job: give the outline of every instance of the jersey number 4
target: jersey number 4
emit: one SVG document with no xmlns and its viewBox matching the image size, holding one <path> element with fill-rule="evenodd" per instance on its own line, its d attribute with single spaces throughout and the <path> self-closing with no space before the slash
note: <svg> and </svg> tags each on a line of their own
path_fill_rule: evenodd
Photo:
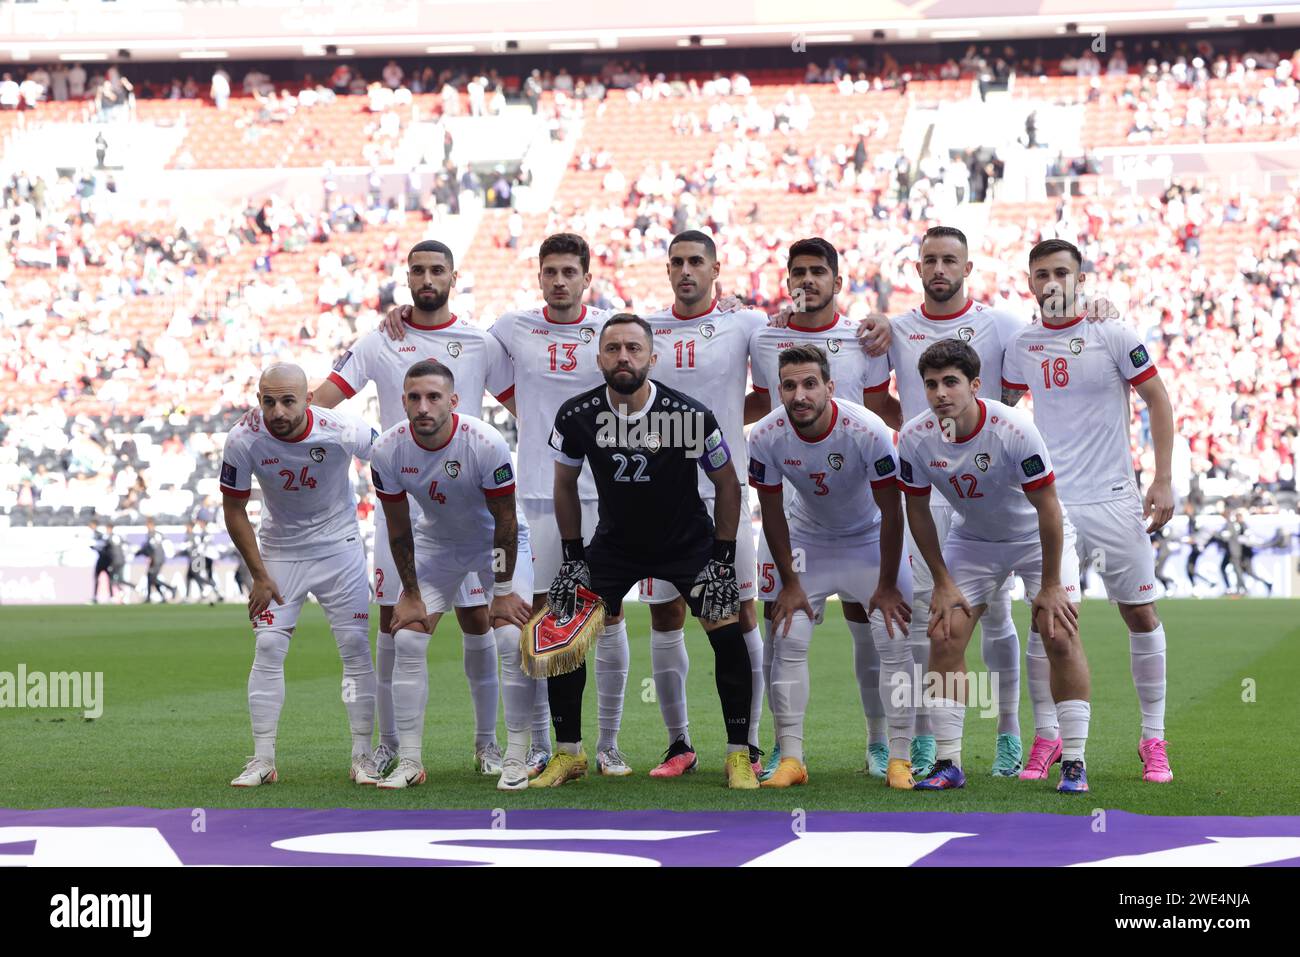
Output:
<svg viewBox="0 0 1300 957">
<path fill-rule="evenodd" d="M 431 500 L 440 504 L 446 504 L 446 495 L 437 491 L 438 480 L 434 480 L 429 487 L 428 493 Z"/>
<path fill-rule="evenodd" d="M 304 488 L 313 489 L 318 485 L 315 478 L 309 476 L 308 467 L 304 466 L 299 475 L 288 469 L 280 470 L 279 475 L 285 478 L 284 489 L 288 491 L 297 491 Z"/>
</svg>

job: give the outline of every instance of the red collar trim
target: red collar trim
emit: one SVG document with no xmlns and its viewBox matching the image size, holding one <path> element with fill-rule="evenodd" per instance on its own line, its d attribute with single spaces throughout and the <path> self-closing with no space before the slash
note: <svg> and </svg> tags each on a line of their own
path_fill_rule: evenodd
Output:
<svg viewBox="0 0 1300 957">
<path fill-rule="evenodd" d="M 688 320 L 701 318 L 715 310 L 717 305 L 718 299 L 715 297 L 705 311 L 695 316 L 684 316 L 678 313 L 674 304 L 670 312 L 674 318 L 680 320 Z"/>
<path fill-rule="evenodd" d="M 981 430 L 985 423 L 987 416 L 987 410 L 983 401 L 977 398 L 977 404 L 979 408 L 979 418 L 973 431 L 967 435 L 956 437 L 954 441 L 958 443 L 964 443 L 975 437 Z"/>
<path fill-rule="evenodd" d="M 570 322 L 563 322 L 551 319 L 549 313 L 548 307 L 544 306 L 542 310 L 544 319 L 549 323 L 553 324 L 568 325 L 580 323 L 586 318 L 587 312 L 587 308 L 584 304 L 581 308 L 581 312 L 578 318 Z"/>
<path fill-rule="evenodd" d="M 1046 321 L 1046 317 L 1042 317 L 1042 324 L 1044 328 L 1055 330 L 1063 330 L 1071 327 L 1083 320 L 1084 316 L 1079 316 L 1074 319 L 1062 325 L 1054 325 Z"/>
<path fill-rule="evenodd" d="M 920 308 L 921 314 L 927 319 L 933 321 L 947 321 L 959 318 L 965 314 L 975 304 L 973 299 L 968 298 L 966 305 L 959 311 L 949 315 L 937 315 L 929 313 L 922 304 Z"/>
<path fill-rule="evenodd" d="M 453 413 L 452 418 L 452 428 L 447 440 L 440 445 L 432 448 L 423 445 L 419 440 L 413 428 L 409 430 L 410 435 L 417 446 L 426 451 L 431 452 L 436 452 L 441 450 L 447 446 L 455 435 L 459 427 L 458 414 Z"/>
<path fill-rule="evenodd" d="M 797 436 L 806 443 L 811 444 L 815 444 L 827 438 L 833 431 L 837 422 L 838 416 L 838 406 L 833 398 L 831 402 L 832 413 L 829 425 L 825 431 L 819 435 L 814 437 L 807 437 L 800 433 L 797 427 L 791 421 L 791 426 Z"/>
<path fill-rule="evenodd" d="M 433 331 L 446 328 L 457 321 L 457 315 L 451 314 L 447 322 L 436 325 L 422 325 L 409 320 L 405 320 L 405 324 L 412 328 L 423 331 Z"/>
<path fill-rule="evenodd" d="M 314 425 L 314 417 L 311 409 L 309 407 L 306 418 L 306 428 L 298 437 L 290 439 L 282 439 L 272 433 L 268 427 L 267 434 L 279 441 L 289 444 L 294 444 L 305 440 L 312 432 Z"/>
<path fill-rule="evenodd" d="M 819 333 L 827 331 L 835 327 L 838 323 L 840 319 L 840 315 L 837 311 L 833 316 L 832 320 L 828 324 L 818 327 L 808 328 L 796 326 L 792 323 L 787 327 L 800 332 L 813 333 Z"/>
</svg>

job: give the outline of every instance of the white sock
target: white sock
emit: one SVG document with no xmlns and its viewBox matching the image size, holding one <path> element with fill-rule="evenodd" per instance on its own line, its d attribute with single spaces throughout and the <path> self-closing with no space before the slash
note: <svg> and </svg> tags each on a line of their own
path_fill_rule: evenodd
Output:
<svg viewBox="0 0 1300 957">
<path fill-rule="evenodd" d="M 507 738 L 506 758 L 521 761 L 526 760 L 529 738 L 529 724 L 533 714 L 535 695 L 534 681 L 522 672 L 519 644 L 521 631 L 517 626 L 505 625 L 495 628 L 495 636 L 501 669 L 501 682 Z"/>
<path fill-rule="evenodd" d="M 1131 670 L 1142 715 L 1142 739 L 1164 738 L 1166 686 L 1166 639 L 1163 625 L 1159 624 L 1155 630 L 1145 633 L 1130 632 Z"/>
<path fill-rule="evenodd" d="M 1062 760 L 1084 760 L 1084 751 L 1089 728 L 1090 714 L 1090 702 L 1077 699 L 1056 702 L 1062 740 Z"/>
<path fill-rule="evenodd" d="M 763 706 L 763 693 L 765 688 L 763 639 L 760 629 L 756 626 L 743 634 L 751 665 L 751 708 L 748 729 L 748 743 L 755 748 L 759 748 L 759 729 Z"/>
<path fill-rule="evenodd" d="M 881 663 L 870 623 L 845 620 L 853 640 L 855 672 L 867 725 L 868 745 L 887 740 L 887 726 L 884 706 L 881 695 Z"/>
<path fill-rule="evenodd" d="M 880 665 L 880 677 L 878 694 L 887 722 L 890 758 L 908 760 L 910 756 L 910 744 L 913 734 L 916 710 L 914 701 L 912 649 L 905 635 L 896 632 L 892 640 L 885 628 L 883 613 L 877 611 L 872 615 L 871 628 Z"/>
<path fill-rule="evenodd" d="M 619 727 L 620 728 L 630 660 L 630 655 L 625 620 L 614 624 L 605 626 L 597 640 L 595 653 L 599 736 L 597 751 L 607 748 L 617 748 Z"/>
<path fill-rule="evenodd" d="M 582 748 L 581 742 L 572 743 L 564 742 L 557 742 L 557 747 L 560 752 L 577 756 L 581 752 Z"/>
<path fill-rule="evenodd" d="M 475 635 L 466 633 L 462 634 L 464 669 L 470 689 L 475 717 L 475 749 L 495 743 L 499 694 L 497 650 L 497 641 L 492 632 Z"/>
<path fill-rule="evenodd" d="M 794 614 L 789 633 L 774 638 L 775 653 L 771 673 L 772 708 L 777 739 L 782 759 L 791 758 L 803 761 L 803 724 L 810 696 L 808 655 L 814 624 L 803 612 Z"/>
<path fill-rule="evenodd" d="M 684 640 L 684 630 L 680 629 L 673 631 L 651 631 L 651 658 L 654 683 L 661 713 L 667 731 L 670 746 L 680 735 L 690 745 L 686 681 L 689 669 L 689 659 Z"/>
<path fill-rule="evenodd" d="M 534 691 L 535 695 L 532 716 L 532 724 L 531 739 L 532 747 L 548 753 L 552 752 L 552 742 L 550 733 L 551 719 L 547 681 L 543 679 L 534 679 Z"/>
<path fill-rule="evenodd" d="M 276 737 L 279 717 L 285 698 L 284 662 L 289 646 L 290 636 L 285 632 L 264 630 L 257 634 L 254 661 L 251 668 L 247 689 L 250 716 L 254 740 L 254 753 L 256 757 L 268 759 L 274 765 Z"/>
<path fill-rule="evenodd" d="M 377 717 L 381 744 L 386 745 L 395 752 L 398 745 L 392 695 L 392 686 L 395 655 L 395 646 L 392 634 L 380 631 L 378 635 L 376 649 L 377 698 Z"/>
<path fill-rule="evenodd" d="M 352 753 L 354 758 L 371 754 L 375 714 L 377 681 L 371 658 L 368 633 L 363 629 L 336 631 L 335 636 L 343 666 L 342 695 L 348 715 L 353 744 Z"/>
<path fill-rule="evenodd" d="M 400 757 L 422 763 L 421 747 L 428 693 L 427 649 L 431 637 L 427 634 L 408 629 L 401 629 L 394 634 L 396 656 L 392 686 L 395 717 L 399 743 L 398 752 Z"/>
<path fill-rule="evenodd" d="M 1020 736 L 1020 730 L 1018 713 L 1020 689 L 1020 652 L 1019 637 L 1011 616 L 1010 600 L 1000 592 L 995 597 L 980 620 L 982 657 L 991 676 L 998 703 L 998 732 Z"/>
<path fill-rule="evenodd" d="M 1055 740 L 1060 737 L 1057 706 L 1053 698 L 1050 685 L 1050 666 L 1040 634 L 1031 629 L 1026 646 L 1026 663 L 1031 701 L 1034 713 L 1036 735 L 1047 740 Z"/>
<path fill-rule="evenodd" d="M 763 663 L 762 667 L 764 688 L 769 714 L 772 708 L 771 697 L 771 675 L 772 663 L 775 651 L 772 634 L 772 624 L 770 619 L 763 618 Z"/>
<path fill-rule="evenodd" d="M 930 650 L 930 640 L 927 633 L 931 592 L 914 593 L 912 605 L 912 616 L 908 633 L 908 639 L 914 661 L 914 685 L 922 689 L 926 687 L 926 679 Z M 934 734 L 932 723 L 932 708 L 922 707 L 916 709 L 914 734 L 918 736 Z"/>
<path fill-rule="evenodd" d="M 953 699 L 941 698 L 933 701 L 931 720 L 936 740 L 936 761 L 949 760 L 956 767 L 961 768 L 961 751 L 966 705 Z"/>
</svg>

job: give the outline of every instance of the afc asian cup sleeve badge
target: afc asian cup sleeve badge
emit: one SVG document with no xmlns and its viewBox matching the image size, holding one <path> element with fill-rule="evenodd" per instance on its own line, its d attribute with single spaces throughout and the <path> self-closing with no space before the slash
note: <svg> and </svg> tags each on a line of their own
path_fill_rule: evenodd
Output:
<svg viewBox="0 0 1300 957">
<path fill-rule="evenodd" d="M 223 461 L 220 472 L 220 483 L 231 488 L 235 488 L 237 484 L 238 473 L 237 468 L 233 465 Z"/>
<path fill-rule="evenodd" d="M 333 367 L 333 371 L 340 372 L 344 369 L 352 357 L 352 351 L 348 350 L 343 353 L 335 363 Z"/>
<path fill-rule="evenodd" d="M 452 341 L 447 344 L 447 352 L 450 357 L 455 358 L 459 357 L 463 350 L 462 342 L 457 341 Z"/>
<path fill-rule="evenodd" d="M 458 476 L 461 469 L 461 462 L 452 460 L 445 463 L 444 468 L 449 477 L 454 478 Z"/>
<path fill-rule="evenodd" d="M 321 447 L 314 447 L 309 450 L 309 455 L 313 461 L 319 463 L 323 462 L 326 456 L 326 450 Z"/>
<path fill-rule="evenodd" d="M 964 342 L 970 342 L 973 338 L 975 331 L 973 327 L 965 326 L 958 329 L 958 338 Z"/>
<path fill-rule="evenodd" d="M 975 456 L 974 463 L 982 471 L 987 471 L 991 461 L 991 456 L 987 453 L 980 453 Z"/>
<path fill-rule="evenodd" d="M 913 471 L 911 463 L 905 459 L 899 458 L 899 473 L 901 478 L 904 482 L 909 484 L 913 483 Z"/>
</svg>

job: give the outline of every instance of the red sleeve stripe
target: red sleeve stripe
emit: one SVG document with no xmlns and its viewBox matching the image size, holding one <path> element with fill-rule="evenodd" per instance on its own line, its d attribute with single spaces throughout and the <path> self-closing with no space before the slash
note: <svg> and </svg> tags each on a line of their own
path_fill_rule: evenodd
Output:
<svg viewBox="0 0 1300 957">
<path fill-rule="evenodd" d="M 509 388 L 502 393 L 496 396 L 497 401 L 503 403 L 513 398 L 515 391 L 515 386 L 512 384 Z"/>
<path fill-rule="evenodd" d="M 751 478 L 748 483 L 753 487 L 763 492 L 771 493 L 781 491 L 783 489 L 782 485 L 773 485 L 761 483 Z"/>
<path fill-rule="evenodd" d="M 913 487 L 905 483 L 901 480 L 898 480 L 898 486 L 904 493 L 916 496 L 928 495 L 932 487 L 928 485 L 922 488 Z"/>
<path fill-rule="evenodd" d="M 347 381 L 342 378 L 337 372 L 331 372 L 327 379 L 337 386 L 347 399 L 355 396 L 356 392 Z"/>
<path fill-rule="evenodd" d="M 390 493 L 382 490 L 376 489 L 376 493 L 379 498 L 385 501 L 394 502 L 404 501 L 407 496 L 405 491 L 397 493 Z"/>
<path fill-rule="evenodd" d="M 753 389 L 755 393 L 766 394 L 770 391 L 767 388 L 759 386 L 757 384 L 753 384 Z"/>
<path fill-rule="evenodd" d="M 500 497 L 511 494 L 515 491 L 515 484 L 511 483 L 510 485 L 498 488 L 487 489 L 483 489 L 485 497 L 490 498 Z"/>
<path fill-rule="evenodd" d="M 889 378 L 876 385 L 864 389 L 864 393 L 871 393 L 884 392 L 888 390 L 890 382 Z"/>
<path fill-rule="evenodd" d="M 1157 375 L 1158 370 L 1153 364 L 1129 381 L 1131 385 L 1135 386 L 1140 384 Z"/>
<path fill-rule="evenodd" d="M 871 487 L 875 489 L 887 488 L 892 486 L 898 484 L 897 480 L 893 477 L 870 481 Z"/>
<path fill-rule="evenodd" d="M 1022 487 L 1025 492 L 1031 492 L 1055 483 L 1054 472 L 1049 472 L 1048 474 L 1030 483 L 1023 484 Z"/>
<path fill-rule="evenodd" d="M 230 497 L 242 499 L 249 498 L 251 494 L 251 489 L 247 490 L 240 490 L 229 487 L 225 485 L 219 485 L 223 494 Z"/>
<path fill-rule="evenodd" d="M 1009 382 L 1004 376 L 1002 379 L 1002 385 L 1004 388 L 1024 391 L 1028 391 L 1028 386 L 1025 384 L 1021 384 Z"/>
</svg>

